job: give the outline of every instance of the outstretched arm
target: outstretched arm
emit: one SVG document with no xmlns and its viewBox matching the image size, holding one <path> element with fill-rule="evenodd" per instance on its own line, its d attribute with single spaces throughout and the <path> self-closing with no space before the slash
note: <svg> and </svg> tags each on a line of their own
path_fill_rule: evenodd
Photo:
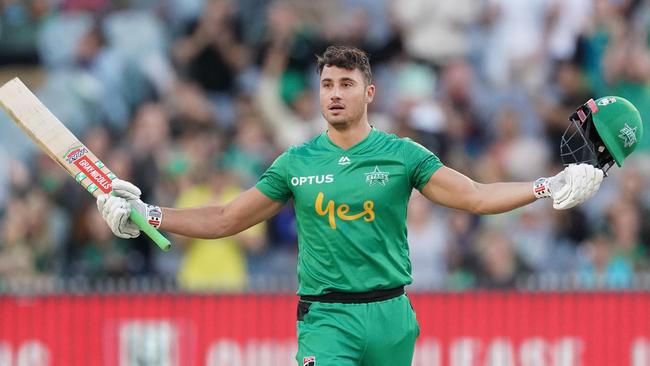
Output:
<svg viewBox="0 0 650 366">
<path fill-rule="evenodd" d="M 113 195 L 100 195 L 97 199 L 98 209 L 115 235 L 124 238 L 130 238 L 137 237 L 140 232 L 138 227 L 129 220 L 130 211 L 133 207 L 153 225 L 158 226 L 162 230 L 181 235 L 205 239 L 218 238 L 236 234 L 275 215 L 283 207 L 283 203 L 270 199 L 256 188 L 252 188 L 239 195 L 231 202 L 222 206 L 208 206 L 182 209 L 164 208 L 146 204 L 140 200 L 140 189 L 128 182 L 116 179 L 113 182 Z"/>
<path fill-rule="evenodd" d="M 202 238 L 217 238 L 229 236 L 239 233 L 256 224 L 267 220 L 279 212 L 284 204 L 270 199 L 256 188 L 253 187 L 239 195 L 231 202 L 223 206 L 207 206 L 203 207 L 178 209 L 170 208 L 162 208 L 163 218 L 160 229 L 164 231 L 191 237 Z"/>
<path fill-rule="evenodd" d="M 464 175 L 448 167 L 441 167 L 431 177 L 429 181 L 422 190 L 423 195 L 433 202 L 448 207 L 467 211 L 478 214 L 493 214 L 506 212 L 530 203 L 536 200 L 532 187 L 532 182 L 517 182 L 484 184 L 476 182 Z"/>
<path fill-rule="evenodd" d="M 556 175 L 549 178 L 541 178 L 534 182 L 516 182 L 484 184 L 476 182 L 464 175 L 450 168 L 443 166 L 434 173 L 422 190 L 423 195 L 433 202 L 448 207 L 467 211 L 479 214 L 494 214 L 506 212 L 533 202 L 538 198 L 549 197 L 553 199 L 553 208 L 558 209 L 566 209 L 574 207 L 592 197 L 598 190 L 603 178 L 603 171 L 588 164 L 572 164 Z"/>
</svg>

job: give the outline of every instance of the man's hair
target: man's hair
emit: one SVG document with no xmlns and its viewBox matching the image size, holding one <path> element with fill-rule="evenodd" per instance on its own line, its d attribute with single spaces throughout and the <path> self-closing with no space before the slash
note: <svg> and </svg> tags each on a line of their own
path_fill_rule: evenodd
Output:
<svg viewBox="0 0 650 366">
<path fill-rule="evenodd" d="M 321 56 L 317 56 L 317 64 L 319 75 L 322 74 L 323 68 L 326 66 L 334 66 L 351 70 L 357 69 L 363 73 L 366 85 L 372 84 L 372 73 L 368 55 L 363 51 L 355 47 L 336 45 L 333 46 L 329 46 Z"/>
</svg>

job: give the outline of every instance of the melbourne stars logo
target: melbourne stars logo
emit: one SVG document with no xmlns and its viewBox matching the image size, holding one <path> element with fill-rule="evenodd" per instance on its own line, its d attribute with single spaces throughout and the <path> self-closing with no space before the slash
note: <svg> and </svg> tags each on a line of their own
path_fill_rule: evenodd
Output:
<svg viewBox="0 0 650 366">
<path fill-rule="evenodd" d="M 365 181 L 371 186 L 378 184 L 385 186 L 389 179 L 389 174 L 388 172 L 384 172 L 379 170 L 378 166 L 375 166 L 375 167 L 374 171 L 368 173 L 364 173 L 365 175 Z"/>
<path fill-rule="evenodd" d="M 626 123 L 623 128 L 620 129 L 618 137 L 620 137 L 624 142 L 624 147 L 626 148 L 634 145 L 637 141 L 636 136 L 636 132 L 637 128 L 636 127 L 632 128 Z"/>
</svg>

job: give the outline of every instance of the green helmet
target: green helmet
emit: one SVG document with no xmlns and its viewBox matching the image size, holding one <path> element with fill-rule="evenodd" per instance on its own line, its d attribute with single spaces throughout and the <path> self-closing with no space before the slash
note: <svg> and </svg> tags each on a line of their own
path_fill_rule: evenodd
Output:
<svg viewBox="0 0 650 366">
<path fill-rule="evenodd" d="M 572 123 L 563 135 L 560 147 L 562 160 L 564 164 L 581 163 L 589 163 L 606 171 L 615 163 L 620 167 L 627 156 L 631 154 L 638 144 L 643 134 L 643 127 L 640 115 L 634 105 L 624 98 L 615 96 L 607 96 L 595 100 L 591 99 L 577 109 L 569 119 Z"/>
<path fill-rule="evenodd" d="M 602 141 L 618 166 L 622 166 L 624 159 L 634 151 L 643 134 L 643 127 L 641 118 L 639 112 L 634 105 L 622 97 L 609 96 L 600 98 L 595 101 L 597 110 L 592 111 L 593 122 Z"/>
</svg>

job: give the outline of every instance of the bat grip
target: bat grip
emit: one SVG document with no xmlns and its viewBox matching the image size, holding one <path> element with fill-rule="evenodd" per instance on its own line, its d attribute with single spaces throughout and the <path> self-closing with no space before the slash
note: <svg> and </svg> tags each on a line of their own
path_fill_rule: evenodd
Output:
<svg viewBox="0 0 650 366">
<path fill-rule="evenodd" d="M 150 225 L 144 217 L 133 208 L 132 207 L 130 215 L 130 219 L 164 251 L 167 251 L 171 249 L 171 242 L 152 226 Z"/>
</svg>

